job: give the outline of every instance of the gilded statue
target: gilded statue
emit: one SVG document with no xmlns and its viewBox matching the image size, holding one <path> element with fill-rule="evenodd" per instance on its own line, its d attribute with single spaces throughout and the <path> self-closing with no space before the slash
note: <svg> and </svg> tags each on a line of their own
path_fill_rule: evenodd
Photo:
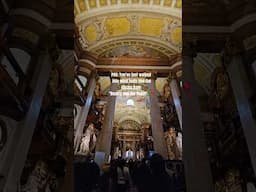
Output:
<svg viewBox="0 0 256 192">
<path fill-rule="evenodd" d="M 181 160 L 182 158 L 182 133 L 180 132 L 178 132 L 178 134 L 176 138 L 176 141 L 177 147 L 179 151 L 178 155 L 180 156 L 177 158 Z"/>
<path fill-rule="evenodd" d="M 227 74 L 225 72 L 221 72 L 217 74 L 215 82 L 216 84 L 216 93 L 218 98 L 222 100 L 225 98 L 228 93 L 229 87 L 229 82 Z"/>
<path fill-rule="evenodd" d="M 179 148 L 177 144 L 181 145 L 180 144 L 181 143 L 177 143 L 177 139 L 176 132 L 174 128 L 170 128 L 167 133 L 167 145 L 169 146 L 167 146 L 169 157 L 172 160 L 176 159 L 180 159 L 180 153 Z M 181 147 L 183 146 L 179 146 Z"/>
<path fill-rule="evenodd" d="M 164 101 L 170 103 L 168 102 L 172 102 L 172 95 L 170 87 L 168 83 L 168 82 L 164 85 L 163 90 L 163 99 Z"/>
<path fill-rule="evenodd" d="M 94 91 L 95 95 L 97 98 L 101 96 L 101 86 L 99 82 L 96 83 L 95 92 Z"/>
</svg>

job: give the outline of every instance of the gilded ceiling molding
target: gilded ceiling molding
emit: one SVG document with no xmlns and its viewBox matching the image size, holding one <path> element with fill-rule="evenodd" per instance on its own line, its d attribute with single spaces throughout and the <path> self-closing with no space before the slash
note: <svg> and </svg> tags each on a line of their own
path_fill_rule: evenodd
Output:
<svg viewBox="0 0 256 192">
<path fill-rule="evenodd" d="M 169 57 L 176 53 L 180 53 L 182 48 L 182 23 L 181 0 L 172 1 L 168 0 L 157 1 L 153 0 L 147 1 L 113 1 L 101 0 L 103 1 L 92 0 L 88 2 L 81 0 L 76 1 L 75 21 L 79 35 L 78 39 L 82 49 L 95 54 L 100 57 L 108 58 L 109 57 L 118 57 L 125 55 L 128 57 L 141 57 L 144 53 L 144 57 L 149 57 L 150 54 L 153 58 L 165 57 Z"/>
<path fill-rule="evenodd" d="M 164 48 L 164 50 L 172 51 L 173 53 L 182 51 L 177 47 L 173 45 L 169 42 L 163 41 L 159 39 L 154 37 L 142 36 L 123 36 L 121 37 L 117 37 L 100 41 L 97 42 L 91 46 L 88 46 L 87 50 L 89 51 L 93 51 L 97 50 L 98 47 L 104 47 L 104 45 L 107 45 L 111 43 L 111 42 L 122 41 L 127 41 L 129 40 L 134 41 L 138 40 L 146 42 L 144 43 L 148 42 L 153 45 L 155 45 L 154 44 L 163 48 Z M 154 46 L 151 47 L 154 48 Z"/>
<path fill-rule="evenodd" d="M 119 69 L 133 69 L 137 70 L 135 69 L 154 70 L 171 70 L 181 65 L 182 62 L 180 61 L 171 66 L 144 66 L 146 65 L 142 66 L 138 66 L 118 65 L 97 65 L 96 68 L 99 69 L 114 69 L 112 68 Z"/>
<path fill-rule="evenodd" d="M 119 123 L 120 124 L 125 121 L 128 120 L 132 120 L 138 123 L 139 124 L 141 124 L 142 123 L 140 119 L 136 116 L 136 118 L 133 114 L 133 116 L 126 116 L 127 112 L 126 110 L 122 111 L 120 111 L 117 109 L 118 116 L 117 114 L 116 117 L 115 121 Z"/>
<path fill-rule="evenodd" d="M 116 13 L 125 12 L 138 12 L 147 14 L 150 13 L 154 13 L 158 15 L 172 16 L 178 19 L 182 17 L 181 9 L 165 7 L 155 6 L 141 5 L 135 4 L 137 5 L 133 5 L 125 6 L 127 5 L 121 6 L 114 6 L 99 8 L 94 10 L 86 11 L 77 15 L 75 19 L 75 23 L 80 24 L 84 22 L 84 20 L 86 20 L 93 17 L 97 17 L 101 15 L 108 14 L 110 14 L 115 15 Z"/>
</svg>

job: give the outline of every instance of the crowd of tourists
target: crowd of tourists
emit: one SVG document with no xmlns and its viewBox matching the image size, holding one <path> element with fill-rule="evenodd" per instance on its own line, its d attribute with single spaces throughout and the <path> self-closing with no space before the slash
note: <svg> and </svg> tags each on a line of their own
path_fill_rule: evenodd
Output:
<svg viewBox="0 0 256 192">
<path fill-rule="evenodd" d="M 98 165 L 92 160 L 83 162 L 75 163 L 75 192 L 182 192 L 186 190 L 184 188 L 185 184 L 184 177 L 181 164 L 174 164 L 170 161 L 166 161 L 158 154 L 154 154 L 148 159 L 144 159 L 140 161 L 126 160 L 121 159 L 113 160 L 108 164 L 104 164 L 101 170 Z"/>
</svg>

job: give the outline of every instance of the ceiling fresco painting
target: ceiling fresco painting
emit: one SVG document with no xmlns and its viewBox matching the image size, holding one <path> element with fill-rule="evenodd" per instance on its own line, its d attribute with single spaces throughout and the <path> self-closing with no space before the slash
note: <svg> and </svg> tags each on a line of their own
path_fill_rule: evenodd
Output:
<svg viewBox="0 0 256 192">
<path fill-rule="evenodd" d="M 148 47 L 146 47 L 139 45 L 129 45 L 127 46 L 122 46 L 114 48 L 113 49 L 102 54 L 102 57 L 133 57 L 154 58 L 163 58 L 168 57 L 162 53 L 161 52 Z"/>
<path fill-rule="evenodd" d="M 117 97 L 116 101 L 115 116 L 115 122 L 121 123 L 125 121 L 130 120 L 134 121 L 140 124 L 145 123 L 150 123 L 150 111 L 148 107 L 148 98 L 146 97 Z M 134 103 L 134 105 L 127 105 L 127 101 L 131 99 Z"/>
<path fill-rule="evenodd" d="M 124 39 L 122 40 L 110 41 L 108 44 L 101 47 L 100 48 L 97 44 L 91 47 L 91 51 L 95 53 L 101 57 L 111 57 L 111 56 L 115 57 L 116 55 L 123 56 L 120 52 L 122 53 L 123 50 L 131 49 L 133 50 L 135 46 L 137 50 L 143 48 L 146 52 L 151 54 L 151 57 L 159 57 L 157 56 L 169 57 L 172 55 L 176 54 L 174 50 L 170 50 L 168 46 L 161 44 L 158 42 L 149 42 L 141 39 L 133 40 L 128 40 Z M 117 50 L 120 49 L 120 51 L 114 51 Z"/>
<path fill-rule="evenodd" d="M 109 47 L 108 44 L 116 41 L 133 40 L 137 40 L 142 39 L 150 44 L 153 42 L 158 42 L 165 45 L 165 50 L 168 49 L 176 53 L 181 51 L 182 36 L 181 23 L 179 19 L 171 17 L 165 17 L 153 15 L 149 17 L 150 16 L 144 16 L 144 14 L 134 13 L 126 13 L 113 16 L 108 16 L 98 17 L 95 19 L 90 19 L 86 20 L 83 24 L 79 26 L 80 37 L 80 41 L 84 48 L 97 54 L 97 49 L 107 46 Z"/>
<path fill-rule="evenodd" d="M 75 3 L 75 21 L 79 34 L 79 42 L 83 49 L 95 54 L 100 57 L 118 57 L 122 56 L 135 57 L 151 57 L 155 58 L 162 57 L 168 57 L 174 54 L 181 53 L 182 39 L 181 1 L 177 0 L 148 0 L 138 1 L 134 0 L 130 1 L 126 0 L 113 0 L 109 1 L 105 0 L 77 0 Z M 134 49 L 137 53 L 135 54 Z"/>
</svg>

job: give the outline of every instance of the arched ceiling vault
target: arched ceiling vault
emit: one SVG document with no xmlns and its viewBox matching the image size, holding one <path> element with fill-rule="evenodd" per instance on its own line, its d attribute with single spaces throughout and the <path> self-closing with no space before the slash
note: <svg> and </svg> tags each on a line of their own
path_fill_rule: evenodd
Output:
<svg viewBox="0 0 256 192">
<path fill-rule="evenodd" d="M 131 120 L 137 122 L 138 124 L 149 123 L 150 123 L 150 112 L 146 105 L 146 98 L 144 97 L 117 97 L 116 102 L 115 110 L 115 114 L 114 121 L 120 124 L 121 123 L 127 120 Z M 131 106 L 127 105 L 127 101 L 130 99 L 132 99 L 134 103 L 135 104 Z"/>
<path fill-rule="evenodd" d="M 75 22 L 78 28 L 79 42 L 83 49 L 95 54 L 100 57 L 118 57 L 122 56 L 135 57 L 147 57 L 162 58 L 177 54 L 181 52 L 182 39 L 181 0 L 145 0 L 141 1 L 131 0 L 75 0 Z"/>
</svg>

